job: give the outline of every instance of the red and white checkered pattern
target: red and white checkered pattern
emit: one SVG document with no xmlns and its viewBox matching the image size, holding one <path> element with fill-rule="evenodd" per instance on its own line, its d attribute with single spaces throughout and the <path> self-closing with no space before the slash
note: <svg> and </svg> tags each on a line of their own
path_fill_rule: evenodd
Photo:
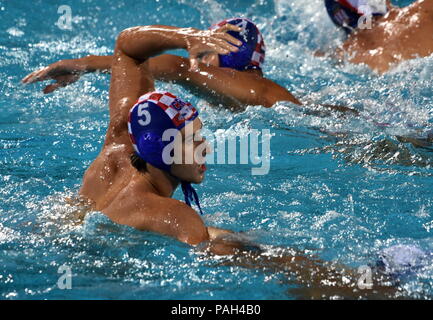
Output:
<svg viewBox="0 0 433 320">
<path fill-rule="evenodd" d="M 194 115 L 198 115 L 197 111 L 190 103 L 182 101 L 172 94 L 168 92 L 164 91 L 154 91 L 156 92 L 151 92 L 144 95 L 139 98 L 136 104 L 144 103 L 148 101 L 156 104 L 162 109 L 163 109 L 173 122 L 173 123 L 177 128 L 187 121 L 189 121 Z"/>
<path fill-rule="evenodd" d="M 244 23 L 240 23 L 236 26 L 238 26 L 244 29 L 246 28 L 246 22 L 252 23 L 256 28 L 257 33 L 258 37 L 257 38 L 257 42 L 255 50 L 252 55 L 250 65 L 248 66 L 252 66 L 257 67 L 261 69 L 263 64 L 264 64 L 266 47 L 264 41 L 264 39 L 261 33 L 254 23 L 250 20 L 246 18 L 233 18 L 229 19 L 223 20 L 215 24 L 210 27 L 210 30 L 214 30 L 219 28 L 223 26 L 231 21 L 239 19 L 245 21 Z"/>
</svg>

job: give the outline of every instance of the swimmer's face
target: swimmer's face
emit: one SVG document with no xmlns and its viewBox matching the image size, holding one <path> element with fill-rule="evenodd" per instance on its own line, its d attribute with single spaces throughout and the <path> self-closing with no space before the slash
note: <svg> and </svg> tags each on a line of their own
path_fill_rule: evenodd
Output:
<svg viewBox="0 0 433 320">
<path fill-rule="evenodd" d="M 171 167 L 171 174 L 183 181 L 194 183 L 201 183 L 205 176 L 206 167 L 205 164 L 205 157 L 209 149 L 209 145 L 204 137 L 201 136 L 202 123 L 200 119 L 197 118 L 185 126 L 180 132 L 178 136 L 178 140 L 181 144 L 182 152 L 182 164 L 179 164 L 180 161 L 176 161 Z"/>
<path fill-rule="evenodd" d="M 219 58 L 217 53 L 208 53 L 206 54 L 200 58 L 200 62 L 207 65 L 219 67 Z"/>
</svg>

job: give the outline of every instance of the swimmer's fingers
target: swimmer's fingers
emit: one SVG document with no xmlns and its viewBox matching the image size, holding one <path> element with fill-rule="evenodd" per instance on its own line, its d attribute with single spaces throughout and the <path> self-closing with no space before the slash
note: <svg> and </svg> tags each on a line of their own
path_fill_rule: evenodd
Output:
<svg viewBox="0 0 433 320">
<path fill-rule="evenodd" d="M 61 77 L 66 76 L 71 76 L 85 72 L 84 71 L 83 66 L 77 63 L 75 59 L 70 60 L 61 60 L 31 73 L 21 80 L 22 82 L 27 84 L 50 79 L 58 80 L 60 76 Z"/>
<path fill-rule="evenodd" d="M 217 41 L 209 42 L 203 45 L 200 45 L 190 48 L 189 51 L 190 66 L 189 71 L 195 72 L 199 70 L 199 59 L 208 53 L 216 52 L 216 53 L 224 55 L 228 54 L 232 51 L 236 51 L 239 49 L 233 46 L 229 46 L 226 42 L 221 40 Z"/>
<path fill-rule="evenodd" d="M 47 75 L 49 71 L 49 69 L 48 67 L 44 67 L 44 68 L 37 70 L 29 74 L 21 80 L 23 84 L 24 83 L 26 84 L 33 83 L 38 81 L 42 81 L 47 79 Z"/>
<path fill-rule="evenodd" d="M 236 52 L 240 49 L 231 43 L 237 44 L 238 40 L 225 33 L 224 30 L 237 30 L 241 28 L 232 25 L 224 28 L 221 28 L 216 31 L 199 32 L 194 36 L 189 38 L 188 45 L 188 49 L 190 61 L 190 71 L 197 71 L 198 67 L 199 59 L 208 53 L 217 53 L 222 55 L 226 55 L 232 52 Z"/>
<path fill-rule="evenodd" d="M 44 95 L 45 94 L 47 94 L 51 93 L 59 88 L 66 86 L 67 85 L 64 85 L 58 82 L 51 84 L 46 86 L 43 90 Z"/>
<path fill-rule="evenodd" d="M 58 80 L 54 83 L 48 85 L 43 89 L 43 93 L 46 94 L 51 93 L 56 90 L 60 88 L 65 87 L 75 82 L 79 79 L 79 76 L 77 75 L 70 75 L 68 76 L 64 76 L 58 77 Z"/>
<path fill-rule="evenodd" d="M 215 30 L 218 32 L 224 32 L 233 31 L 238 32 L 242 31 L 242 28 L 234 25 L 232 24 L 227 23 L 221 27 Z"/>
<path fill-rule="evenodd" d="M 230 43 L 240 46 L 242 45 L 242 42 L 234 37 L 227 33 L 229 31 L 233 31 L 238 32 L 242 31 L 242 28 L 239 27 L 231 24 L 226 24 L 220 28 L 216 30 L 216 33 L 220 35 L 219 36 Z"/>
<path fill-rule="evenodd" d="M 231 44 L 224 38 L 216 38 L 214 39 L 215 43 L 210 44 L 211 48 L 214 44 L 214 46 L 218 46 L 219 48 L 216 47 L 215 50 L 216 51 L 220 48 L 228 51 L 230 51 L 225 53 L 223 52 L 219 52 L 217 53 L 223 54 L 227 54 L 231 52 L 236 52 L 240 49 L 239 48 Z M 224 37 L 225 33 L 221 36 Z"/>
<path fill-rule="evenodd" d="M 222 33 L 221 36 L 222 38 L 232 44 L 235 44 L 237 46 L 241 46 L 242 44 L 242 42 L 229 34 L 225 33 Z"/>
</svg>

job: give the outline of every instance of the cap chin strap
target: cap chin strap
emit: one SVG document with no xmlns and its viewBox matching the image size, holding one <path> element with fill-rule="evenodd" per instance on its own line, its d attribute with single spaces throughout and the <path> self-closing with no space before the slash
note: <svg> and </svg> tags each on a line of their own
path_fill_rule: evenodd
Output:
<svg viewBox="0 0 433 320">
<path fill-rule="evenodd" d="M 181 181 L 181 184 L 182 190 L 184 194 L 185 199 L 185 203 L 190 206 L 191 206 L 191 201 L 194 201 L 197 206 L 199 209 L 201 215 L 203 215 L 199 200 L 197 193 L 190 183 L 185 181 Z"/>
</svg>

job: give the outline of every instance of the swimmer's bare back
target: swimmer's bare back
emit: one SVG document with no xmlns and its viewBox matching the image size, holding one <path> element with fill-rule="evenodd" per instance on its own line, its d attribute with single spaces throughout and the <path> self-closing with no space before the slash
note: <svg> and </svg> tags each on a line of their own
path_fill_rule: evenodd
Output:
<svg viewBox="0 0 433 320">
<path fill-rule="evenodd" d="M 430 56 L 433 52 L 433 1 L 429 0 L 420 0 L 407 7 L 403 8 L 393 7 L 385 16 L 380 18 L 374 22 L 371 29 L 359 29 L 352 33 L 342 46 L 341 54 L 346 53 L 352 63 L 364 63 L 374 70 L 380 73 L 384 73 L 397 64 L 403 61 L 413 59 L 419 57 L 425 57 Z"/>
</svg>

